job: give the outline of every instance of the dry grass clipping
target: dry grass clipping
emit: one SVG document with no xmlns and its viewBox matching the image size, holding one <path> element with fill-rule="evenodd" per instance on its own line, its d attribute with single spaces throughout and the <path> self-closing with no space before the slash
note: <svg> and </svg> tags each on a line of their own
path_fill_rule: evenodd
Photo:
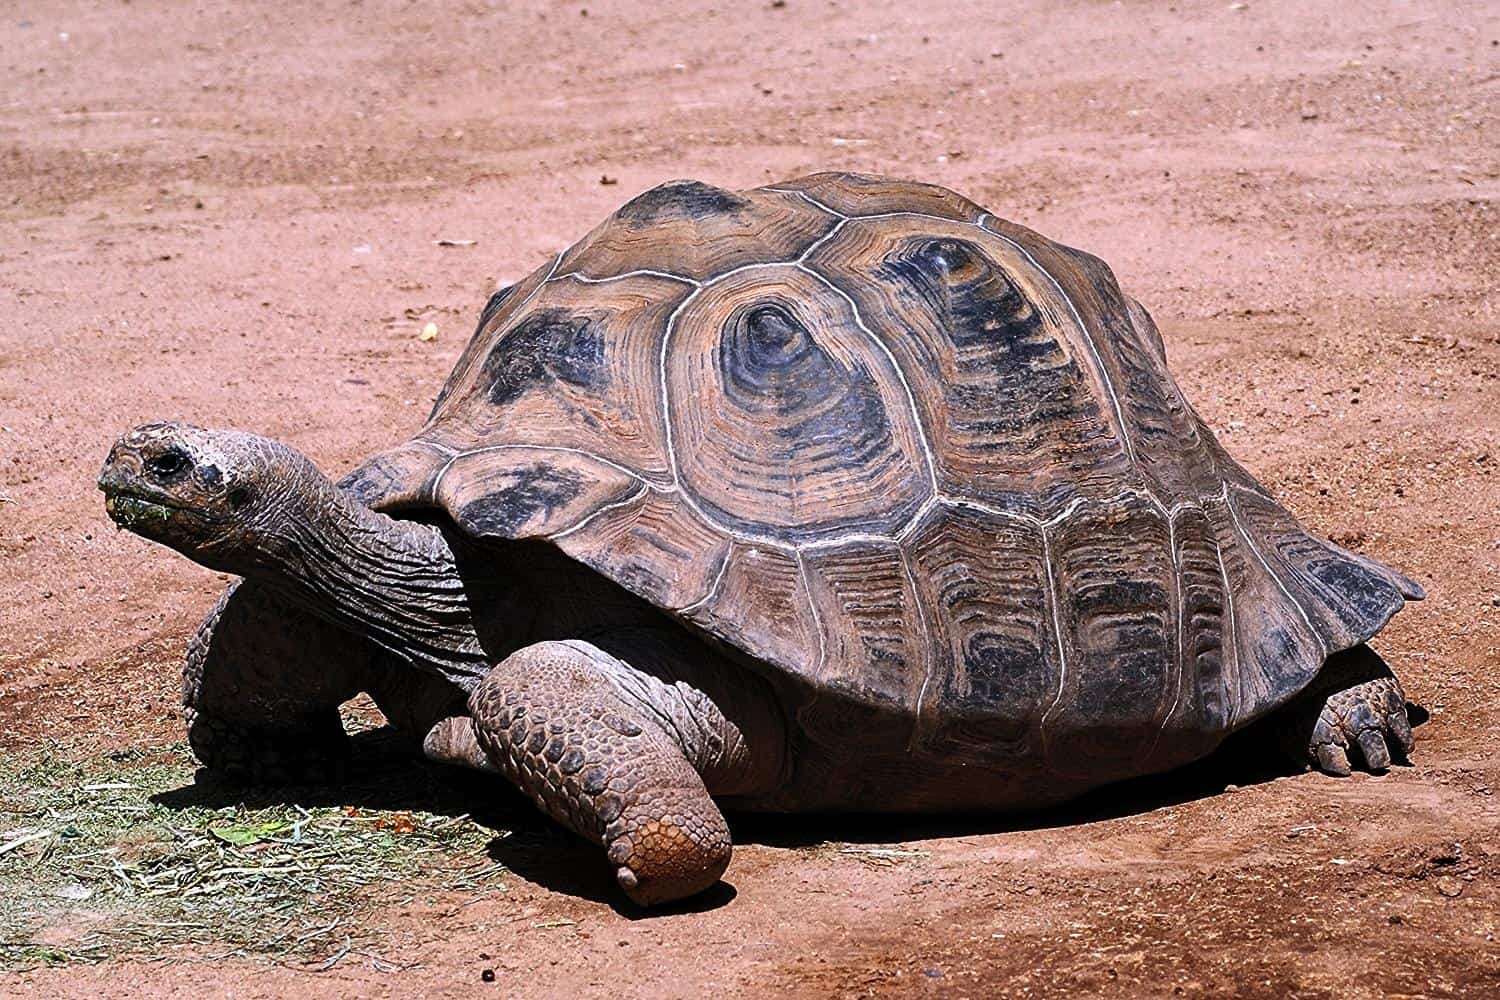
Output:
<svg viewBox="0 0 1500 1000">
<path fill-rule="evenodd" d="M 149 751 L 116 751 L 68 761 L 64 752 L 40 749 L 0 759 L 0 968 L 130 956 L 162 959 L 246 954 L 326 968 L 354 949 L 373 947 L 375 931 L 359 918 L 373 906 L 398 905 L 442 891 L 498 891 L 501 868 L 484 851 L 496 833 L 432 800 L 432 771 L 415 764 L 380 765 L 367 779 L 380 782 L 379 807 L 347 805 L 372 799 L 350 794 L 346 786 L 245 800 L 245 793 L 202 794 L 192 782 L 196 764 L 184 745 Z M 409 807 L 391 788 L 403 780 L 411 786 Z"/>
</svg>

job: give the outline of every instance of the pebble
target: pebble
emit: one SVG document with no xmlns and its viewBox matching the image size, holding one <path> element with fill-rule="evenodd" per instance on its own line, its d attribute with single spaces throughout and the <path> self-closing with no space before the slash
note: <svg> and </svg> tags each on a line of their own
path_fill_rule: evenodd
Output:
<svg viewBox="0 0 1500 1000">
<path fill-rule="evenodd" d="M 1455 898 L 1461 895 L 1464 889 L 1464 883 L 1455 876 L 1440 876 L 1436 881 L 1437 892 L 1446 897 Z"/>
</svg>

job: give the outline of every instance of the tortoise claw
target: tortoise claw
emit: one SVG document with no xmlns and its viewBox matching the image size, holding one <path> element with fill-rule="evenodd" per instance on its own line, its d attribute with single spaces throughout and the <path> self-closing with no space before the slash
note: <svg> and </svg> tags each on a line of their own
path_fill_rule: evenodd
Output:
<svg viewBox="0 0 1500 1000">
<path fill-rule="evenodd" d="M 1335 776 L 1344 777 L 1349 776 L 1352 772 L 1351 766 L 1345 750 L 1339 746 L 1330 743 L 1318 745 L 1314 750 L 1317 765 L 1324 773 Z"/>
<path fill-rule="evenodd" d="M 1398 711 L 1387 716 L 1387 736 L 1395 740 L 1397 752 L 1401 759 L 1406 759 L 1414 745 L 1414 737 L 1404 703 Z"/>
<path fill-rule="evenodd" d="M 1367 662 L 1360 671 L 1341 669 L 1330 662 L 1335 671 L 1320 689 L 1309 693 L 1288 716 L 1288 749 L 1294 749 L 1320 771 L 1335 776 L 1348 776 L 1353 770 L 1349 751 L 1356 750 L 1355 760 L 1363 771 L 1380 772 L 1387 770 L 1394 760 L 1405 760 L 1414 742 L 1404 694 L 1398 680 L 1379 661 L 1373 670 Z"/>
<path fill-rule="evenodd" d="M 1358 734 L 1357 740 L 1367 768 L 1372 771 L 1383 771 L 1389 768 L 1391 761 L 1385 738 L 1378 729 L 1365 729 Z"/>
</svg>

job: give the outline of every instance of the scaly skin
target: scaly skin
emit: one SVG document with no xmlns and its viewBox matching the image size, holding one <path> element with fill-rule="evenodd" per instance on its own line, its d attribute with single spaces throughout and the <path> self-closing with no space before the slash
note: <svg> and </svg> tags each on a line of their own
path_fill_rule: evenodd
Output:
<svg viewBox="0 0 1500 1000">
<path fill-rule="evenodd" d="M 370 694 L 392 725 L 418 742 L 436 720 L 463 710 L 464 692 L 439 678 L 397 664 L 371 644 L 299 608 L 250 581 L 231 583 L 190 640 L 183 667 L 183 707 L 190 745 L 204 767 L 240 781 L 269 784 L 328 779 L 348 757 L 348 743 L 338 712 L 339 705 L 363 691 Z"/>
<path fill-rule="evenodd" d="M 1406 709 L 1406 698 L 1400 683 L 1379 656 L 1367 646 L 1362 645 L 1330 657 L 1314 684 L 1284 710 L 1282 738 L 1291 753 L 1328 775 L 1347 776 L 1352 772 L 1350 749 L 1366 771 L 1384 771 L 1394 759 L 1405 760 L 1415 743 Z"/>
<path fill-rule="evenodd" d="M 476 739 L 493 765 L 554 819 L 605 849 L 622 889 L 640 906 L 690 896 L 715 884 L 731 860 L 731 840 L 726 822 L 676 738 L 663 727 L 657 715 L 626 695 L 610 676 L 631 668 L 587 642 L 541 642 L 520 650 L 498 665 L 469 697 L 469 708 Z"/>
<path fill-rule="evenodd" d="M 243 581 L 228 588 L 190 640 L 183 670 L 183 707 L 190 745 L 204 766 L 234 779 L 259 783 L 285 783 L 326 776 L 347 758 L 348 748 L 337 707 L 362 690 L 369 673 L 369 656 L 365 644 L 307 613 L 288 606 L 254 584 Z"/>
</svg>

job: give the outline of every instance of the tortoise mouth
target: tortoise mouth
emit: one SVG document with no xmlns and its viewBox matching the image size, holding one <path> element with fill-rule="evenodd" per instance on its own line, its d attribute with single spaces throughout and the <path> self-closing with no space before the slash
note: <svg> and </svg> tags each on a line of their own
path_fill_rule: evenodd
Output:
<svg viewBox="0 0 1500 1000">
<path fill-rule="evenodd" d="M 184 514 L 202 519 L 202 514 L 158 495 L 135 489 L 122 488 L 117 485 L 100 483 L 100 488 L 105 494 L 105 511 L 118 527 L 138 532 L 156 527 L 165 527 L 176 514 Z"/>
</svg>

